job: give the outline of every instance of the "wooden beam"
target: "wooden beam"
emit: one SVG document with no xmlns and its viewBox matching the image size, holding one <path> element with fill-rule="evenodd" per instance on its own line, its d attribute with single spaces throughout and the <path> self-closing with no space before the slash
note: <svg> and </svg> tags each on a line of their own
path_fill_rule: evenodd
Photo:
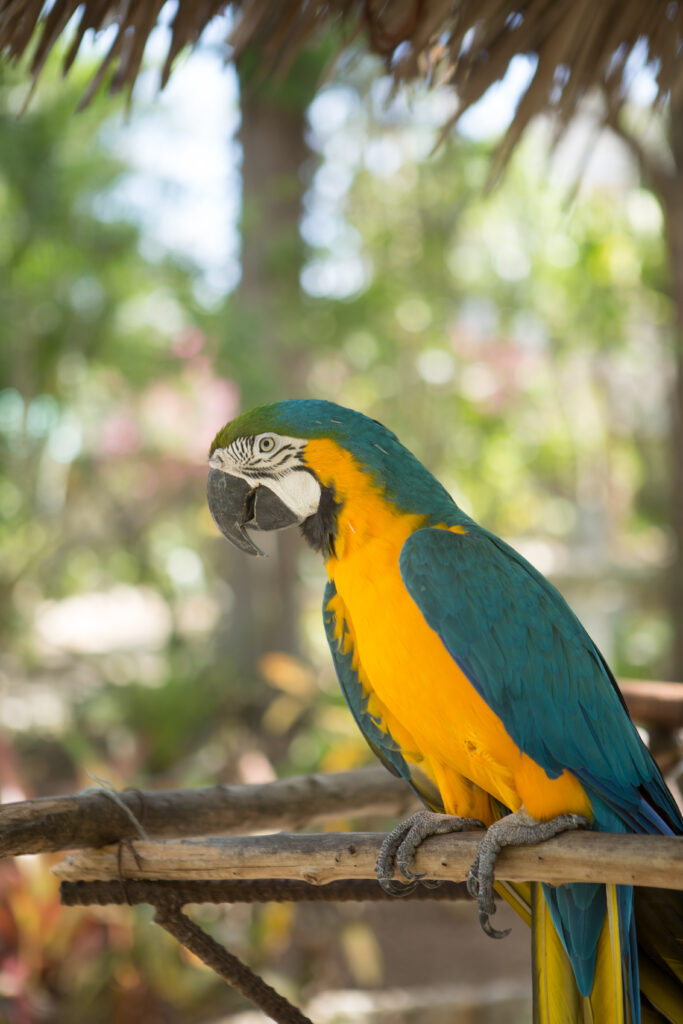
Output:
<svg viewBox="0 0 683 1024">
<path fill-rule="evenodd" d="M 52 869 L 63 880 L 160 879 L 249 879 L 262 878 L 298 879 L 317 885 L 344 878 L 373 878 L 375 862 L 384 835 L 374 833 L 307 835 L 279 834 L 275 835 L 133 842 L 132 849 L 125 845 L 75 852 Z M 503 849 L 496 866 L 497 879 L 513 881 L 537 880 L 557 884 L 568 882 L 606 882 L 683 889 L 683 839 L 669 837 L 573 832 L 538 845 Z M 482 833 L 478 831 L 429 839 L 419 848 L 415 868 L 432 878 L 462 881 L 474 859 Z"/>
</svg>

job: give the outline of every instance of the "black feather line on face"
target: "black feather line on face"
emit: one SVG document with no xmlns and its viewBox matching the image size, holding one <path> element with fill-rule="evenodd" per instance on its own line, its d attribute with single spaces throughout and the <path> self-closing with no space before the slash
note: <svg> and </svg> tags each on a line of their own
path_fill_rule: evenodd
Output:
<svg viewBox="0 0 683 1024">
<path fill-rule="evenodd" d="M 291 472 L 299 469 L 309 471 L 304 465 L 303 452 L 290 443 L 286 443 L 273 452 L 262 453 L 256 450 L 255 437 L 238 437 L 229 448 L 239 464 L 239 471 L 245 476 L 255 479 L 275 479 L 279 477 L 285 472 Z"/>
<path fill-rule="evenodd" d="M 343 504 L 337 501 L 333 488 L 321 485 L 321 497 L 317 511 L 306 519 L 301 525 L 301 531 L 306 541 L 314 550 L 322 552 L 325 559 L 335 555 L 335 542 L 338 530 L 338 516 Z"/>
</svg>

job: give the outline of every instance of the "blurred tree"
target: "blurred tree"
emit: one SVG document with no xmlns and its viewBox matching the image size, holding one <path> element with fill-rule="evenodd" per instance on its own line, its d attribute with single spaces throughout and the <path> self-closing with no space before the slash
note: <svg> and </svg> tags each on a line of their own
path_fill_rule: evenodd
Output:
<svg viewBox="0 0 683 1024">
<path fill-rule="evenodd" d="M 200 675 L 209 652 L 189 665 L 179 637 L 203 636 L 214 620 L 209 606 L 206 625 L 197 627 L 196 589 L 203 580 L 200 558 L 186 545 L 198 542 L 211 527 L 199 519 L 205 449 L 215 425 L 236 402 L 234 383 L 217 378 L 211 366 L 211 330 L 218 321 L 194 299 L 195 270 L 172 260 L 150 261 L 139 255 L 140 232 L 132 224 L 110 218 L 107 197 L 127 170 L 99 141 L 98 133 L 111 104 L 95 104 L 79 117 L 72 116 L 89 69 L 83 68 L 69 88 L 55 90 L 48 75 L 27 115 L 16 117 L 26 89 L 4 68 L 0 82 L 0 215 L 6 228 L 0 240 L 0 449 L 0 634 L 4 653 L 1 667 L 11 681 L 9 696 L 21 692 L 39 717 L 62 724 L 90 713 L 88 700 L 71 709 L 69 699 L 94 693 L 104 680 L 135 684 Z M 100 594 L 101 613 L 85 600 L 76 615 L 81 626 L 66 637 L 45 603 L 84 593 Z M 102 644 L 101 623 L 112 620 L 112 608 L 140 625 L 136 654 L 116 655 L 126 636 Z M 171 742 L 154 767 L 172 765 L 183 749 Z M 75 759 L 84 756 L 88 727 L 73 733 Z M 40 618 L 50 636 L 61 632 L 57 646 L 35 627 Z M 122 610 L 142 584 L 142 604 Z M 128 587 L 107 605 L 107 594 L 114 585 Z M 145 721 L 139 719 L 139 754 L 143 756 Z M 155 653 L 170 640 L 168 664 Z M 102 740 L 108 734 L 100 712 L 96 731 Z M 204 707 L 195 720 L 201 730 L 206 722 Z M 52 710 L 46 706 L 45 690 L 52 694 Z"/>
<path fill-rule="evenodd" d="M 543 131 L 528 139 L 493 196 L 483 197 L 490 156 L 488 148 L 459 140 L 428 156 L 441 112 L 432 96 L 417 91 L 411 112 L 399 101 L 383 109 L 381 82 L 340 81 L 315 102 L 312 118 L 323 161 L 311 203 L 311 232 L 322 238 L 303 275 L 308 289 L 328 304 L 334 326 L 332 346 L 315 361 L 314 388 L 387 421 L 441 475 L 465 507 L 491 528 L 516 539 L 560 584 L 610 655 L 617 641 L 619 670 L 649 674 L 667 671 L 671 635 L 661 587 L 667 559 L 669 475 L 665 460 L 669 424 L 666 391 L 672 356 L 668 331 L 661 211 L 655 198 L 622 173 L 607 187 L 583 187 L 569 211 L 565 186 L 548 180 Z M 350 260 L 357 272 L 342 303 L 334 294 Z M 330 200 L 328 182 L 347 182 Z M 616 624 L 630 616 L 629 629 Z"/>
<path fill-rule="evenodd" d="M 184 772 L 183 759 L 198 752 L 219 707 L 239 718 L 244 700 L 229 696 L 231 673 L 215 661 L 208 637 L 224 593 L 214 576 L 207 581 L 197 551 L 213 532 L 203 505 L 204 461 L 211 432 L 236 400 L 236 386 L 213 373 L 211 332 L 218 322 L 193 296 L 197 271 L 176 261 L 144 259 L 139 229 L 111 216 L 110 192 L 128 171 L 101 139 L 111 103 L 96 103 L 78 118 L 72 115 L 92 70 L 82 66 L 67 88 L 58 88 L 49 69 L 28 112 L 18 117 L 27 87 L 4 66 L 0 77 L 0 393 L 0 799 L 19 799 L 24 792 L 71 790 L 84 784 L 86 766 L 127 785 L 157 772 Z M 198 972 L 163 933 L 150 944 L 148 915 L 140 911 L 100 914 L 62 910 L 50 872 L 29 859 L 0 869 L 0 1018 L 13 1024 L 53 1021 L 179 1020 L 222 1014 L 240 1004 L 209 972 Z M 214 778 L 205 760 L 197 770 Z"/>
<path fill-rule="evenodd" d="M 674 679 L 683 680 L 683 103 L 679 95 L 672 94 L 667 108 L 654 125 L 649 118 L 644 124 L 632 116 L 611 117 L 610 124 L 635 156 L 644 180 L 657 196 L 664 211 L 664 232 L 668 253 L 667 286 L 672 305 L 673 371 L 668 403 L 670 415 L 670 435 L 668 504 L 674 548 L 670 573 L 670 602 L 673 637 L 673 650 L 670 670 Z"/>
<path fill-rule="evenodd" d="M 521 152 L 491 202 L 480 199 L 490 157 L 487 148 L 460 141 L 429 158 L 439 120 L 438 101 L 417 91 L 412 111 L 400 100 L 391 106 L 362 63 L 315 99 L 309 119 L 321 166 L 305 147 L 305 106 L 314 90 L 315 66 L 296 67 L 274 97 L 243 72 L 245 200 L 244 280 L 241 292 L 209 315 L 194 299 L 190 269 L 141 259 L 135 228 L 102 218 L 107 190 L 123 170 L 92 143 L 99 108 L 69 119 L 71 94 L 40 92 L 30 114 L 18 123 L 13 79 L 4 86 L 2 208 L 11 229 L 0 245 L 3 383 L 0 411 L 4 456 L 2 542 L 5 631 L 15 642 L 10 677 L 32 671 L 38 694 L 58 677 L 85 699 L 65 714 L 80 727 L 68 733 L 75 762 L 95 743 L 106 757 L 130 749 L 124 770 L 166 771 L 203 744 L 202 771 L 220 771 L 252 743 L 263 721 L 270 730 L 264 742 L 280 767 L 313 768 L 340 743 L 352 761 L 361 749 L 334 731 L 301 739 L 316 712 L 309 684 L 300 691 L 281 666 L 265 673 L 280 695 L 252 685 L 254 658 L 270 650 L 295 651 L 294 557 L 267 567 L 289 583 L 257 588 L 285 594 L 286 614 L 270 609 L 245 655 L 239 653 L 250 614 L 241 565 L 233 570 L 203 507 L 203 460 L 209 439 L 244 392 L 244 404 L 308 390 L 382 417 L 441 475 L 466 507 L 494 529 L 534 544 L 543 568 L 566 574 L 580 609 L 600 617 L 601 644 L 617 635 L 620 669 L 647 674 L 662 672 L 668 637 L 657 586 L 666 539 L 663 386 L 670 364 L 661 291 L 664 264 L 659 207 L 648 192 L 621 188 L 579 197 L 569 216 L 562 191 L 547 184 L 535 142 Z M 130 603 L 132 618 L 156 623 L 139 652 L 104 649 L 88 614 L 101 623 Z M 78 617 L 91 647 L 44 649 L 59 615 Z M 314 583 L 304 630 L 320 644 L 319 585 Z M 624 585 L 643 578 L 643 594 L 614 597 L 609 588 L 615 572 Z M 45 606 L 82 593 L 82 605 Z M 130 588 L 107 601 L 107 592 L 118 583 Z"/>
<path fill-rule="evenodd" d="M 330 45 L 319 45 L 317 49 L 303 51 L 277 80 L 264 79 L 260 55 L 250 50 L 237 63 L 240 89 L 242 162 L 241 280 L 234 302 L 233 336 L 226 346 L 222 357 L 233 373 L 237 365 L 245 405 L 305 394 L 314 348 L 301 336 L 300 325 L 305 313 L 299 281 L 304 259 L 304 245 L 299 228 L 313 155 L 306 141 L 306 112 L 316 93 L 322 71 L 329 56 Z M 276 535 L 269 561 L 242 560 L 228 550 L 221 555 L 236 594 L 230 620 L 222 626 L 224 650 L 238 654 L 240 670 L 252 673 L 265 651 L 299 652 L 299 602 L 297 582 L 297 538 L 290 531 Z"/>
<path fill-rule="evenodd" d="M 193 267 L 142 258 L 139 230 L 112 219 L 111 188 L 127 169 L 99 146 L 104 105 L 70 118 L 81 84 L 55 91 L 47 77 L 29 113 L 18 121 L 15 79 L 6 76 L 0 90 L 0 215 L 9 228 L 0 240 L 0 446 L 0 561 L 3 581 L 0 716 L 13 741 L 24 779 L 39 790 L 77 787 L 86 765 L 122 784 L 144 784 L 150 776 L 177 785 L 353 766 L 370 757 L 336 688 L 319 621 L 322 569 L 291 530 L 285 571 L 273 558 L 252 588 L 255 605 L 276 589 L 286 601 L 258 622 L 239 565 L 227 565 L 229 550 L 210 522 L 203 498 L 206 449 L 214 432 L 239 406 L 306 391 L 360 408 L 393 427 L 480 521 L 514 539 L 557 581 L 607 648 L 616 636 L 617 668 L 648 676 L 662 671 L 670 641 L 661 586 L 669 521 L 665 388 L 671 370 L 661 210 L 651 192 L 624 183 L 579 194 L 570 212 L 564 191 L 548 182 L 539 144 L 529 139 L 491 200 L 480 198 L 491 156 L 488 147 L 457 139 L 433 157 L 441 93 L 387 103 L 386 87 L 361 60 L 312 100 L 316 67 L 295 67 L 278 88 L 264 91 L 243 67 L 244 241 L 242 289 L 210 312 L 195 298 Z M 146 1005 L 140 965 L 101 963 L 102 943 L 82 972 L 99 1008 L 113 970 L 136 1008 Z M 253 963 L 290 932 L 256 913 L 250 953 Z M 154 976 L 163 1000 L 183 1004 L 186 976 L 163 964 Z M 312 670 L 295 659 L 297 628 Z M 254 633 L 242 654 L 247 622 Z M 253 918 L 245 909 L 239 934 Z"/>
</svg>

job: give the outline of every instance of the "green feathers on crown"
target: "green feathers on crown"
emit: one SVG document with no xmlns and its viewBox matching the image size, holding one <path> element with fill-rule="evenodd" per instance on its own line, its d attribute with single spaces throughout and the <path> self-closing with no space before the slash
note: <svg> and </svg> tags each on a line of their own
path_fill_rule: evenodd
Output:
<svg viewBox="0 0 683 1024">
<path fill-rule="evenodd" d="M 237 437 L 252 436 L 271 431 L 305 439 L 330 437 L 341 443 L 354 435 L 361 436 L 370 428 L 372 433 L 380 433 L 384 436 L 388 435 L 397 440 L 393 434 L 375 421 L 357 412 L 327 401 L 303 399 L 285 401 L 257 406 L 235 418 L 219 431 L 212 444 L 210 454 L 218 447 L 228 447 Z"/>
</svg>

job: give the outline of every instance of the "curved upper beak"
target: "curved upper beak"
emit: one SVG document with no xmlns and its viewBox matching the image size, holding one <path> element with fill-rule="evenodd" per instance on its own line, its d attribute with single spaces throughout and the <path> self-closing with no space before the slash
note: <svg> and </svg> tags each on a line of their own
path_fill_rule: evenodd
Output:
<svg viewBox="0 0 683 1024">
<path fill-rule="evenodd" d="M 207 485 L 207 501 L 214 521 L 223 535 L 239 549 L 253 555 L 265 555 L 254 543 L 247 532 L 247 528 L 267 531 L 282 529 L 300 521 L 300 517 L 285 505 L 273 492 L 263 485 L 253 486 L 244 480 L 217 469 L 210 469 Z"/>
</svg>

